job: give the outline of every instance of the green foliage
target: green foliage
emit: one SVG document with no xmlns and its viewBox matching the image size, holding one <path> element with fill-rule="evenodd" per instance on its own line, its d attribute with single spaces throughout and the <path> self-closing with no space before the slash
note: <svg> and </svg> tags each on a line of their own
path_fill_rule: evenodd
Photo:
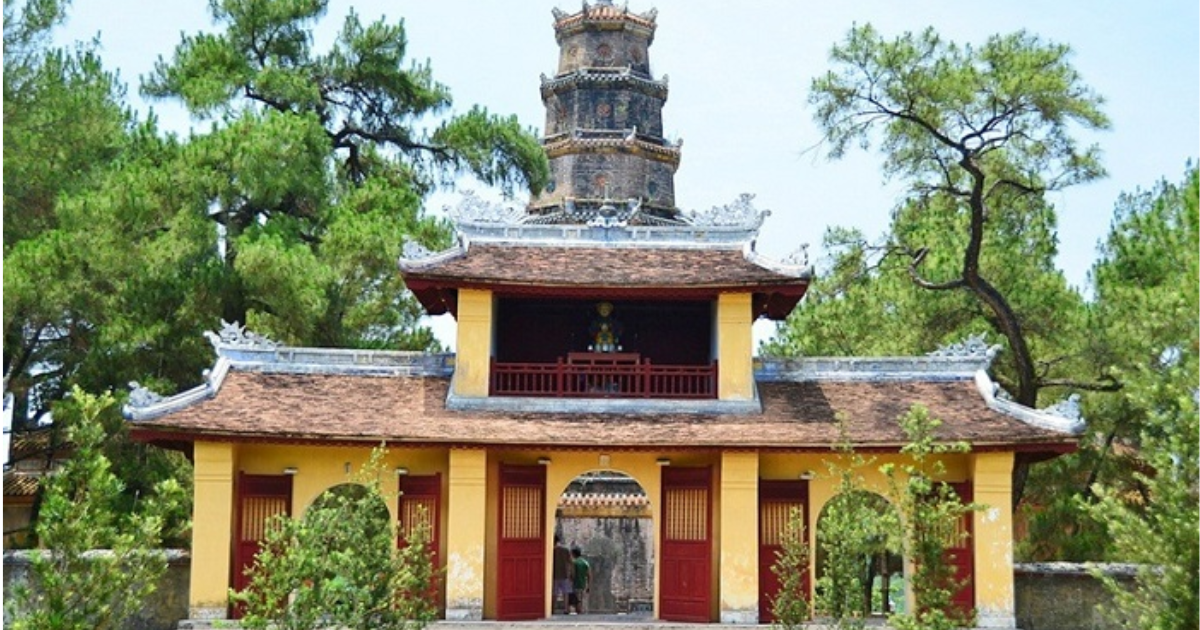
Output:
<svg viewBox="0 0 1200 630">
<path fill-rule="evenodd" d="M 521 128 L 514 119 L 494 116 L 478 105 L 464 115 L 451 117 L 434 126 L 426 118 L 443 115 L 452 104 L 449 88 L 435 81 L 428 63 L 404 65 L 408 42 L 402 22 L 388 23 L 383 20 L 364 25 L 351 10 L 330 51 L 322 55 L 313 50 L 311 28 L 327 12 L 327 0 L 220 0 L 210 3 L 215 22 L 226 29 L 221 33 L 184 36 L 171 61 L 160 59 L 142 89 L 148 96 L 180 98 L 191 111 L 201 116 L 241 116 L 245 104 L 293 116 L 312 115 L 323 128 L 329 148 L 340 156 L 340 167 L 351 181 L 361 182 L 384 171 L 400 170 L 413 176 L 412 184 L 421 194 L 447 174 L 470 172 L 486 183 L 510 191 L 520 184 L 537 193 L 548 179 L 548 162 L 535 135 Z"/>
<path fill-rule="evenodd" d="M 434 249 L 450 244 L 448 223 L 423 215 L 421 204 L 434 183 L 468 170 L 501 187 L 539 187 L 549 169 L 539 142 L 509 118 L 495 117 L 478 108 L 465 116 L 431 121 L 451 105 L 447 89 L 434 81 L 427 65 L 404 67 L 405 41 L 401 24 L 361 24 L 352 13 L 334 47 L 323 56 L 312 51 L 310 28 L 325 11 L 325 1 L 251 0 L 210 3 L 223 32 L 184 38 L 173 60 L 161 62 L 145 88 L 148 94 L 181 98 L 196 113 L 216 116 L 210 132 L 183 140 L 161 134 L 153 119 L 139 123 L 126 108 L 124 88 L 102 67 L 97 42 L 54 49 L 49 32 L 65 17 L 68 1 L 6 0 L 4 52 L 4 390 L 14 393 L 17 430 L 37 424 L 76 385 L 88 391 L 123 391 L 133 381 L 165 394 L 196 385 L 213 358 L 203 334 L 224 320 L 241 322 L 286 344 L 431 351 L 440 347 L 394 268 L 402 246 L 409 239 Z M 159 479 L 190 477 L 182 456 L 127 442 L 117 409 L 103 412 L 114 471 L 124 479 L 127 504 Z"/>
<path fill-rule="evenodd" d="M 827 461 L 828 473 L 838 480 L 837 495 L 822 509 L 817 528 L 818 560 L 818 575 L 814 608 L 817 615 L 829 617 L 839 630 L 862 629 L 871 611 L 869 565 L 877 556 L 899 549 L 899 524 L 896 513 L 881 496 L 863 490 L 864 483 L 860 471 L 873 462 L 855 452 L 847 439 L 843 438 L 838 447 L 839 455 Z"/>
<path fill-rule="evenodd" d="M 158 483 L 153 494 L 144 495 L 133 512 L 119 508 L 124 485 L 113 472 L 103 450 L 107 434 L 100 421 L 102 410 L 115 402 L 110 395 L 96 397 L 76 388 L 68 405 L 59 405 L 59 422 L 69 423 L 68 438 L 77 450 L 57 474 L 46 477 L 37 533 L 46 555 L 33 554 L 29 584 L 18 588 L 6 605 L 17 629 L 92 629 L 121 628 L 126 618 L 138 611 L 167 568 L 166 556 L 159 547 L 169 525 L 186 505 L 184 488 L 172 479 Z"/>
<path fill-rule="evenodd" d="M 807 543 L 803 511 L 795 507 L 790 511 L 782 536 L 782 549 L 777 552 L 776 559 L 770 570 L 777 576 L 779 583 L 779 590 L 771 599 L 771 609 L 774 620 L 772 626 L 790 630 L 800 628 L 809 618 L 810 614 L 807 589 L 804 588 L 805 578 L 809 571 L 810 550 Z"/>
<path fill-rule="evenodd" d="M 936 306 L 962 312 L 951 323 L 993 329 L 1006 339 L 1011 381 L 1001 381 L 1019 403 L 1036 407 L 1039 389 L 1050 380 L 1040 367 L 1057 363 L 1054 356 L 1035 362 L 1039 348 L 1030 342 L 1028 326 L 1038 323 L 1037 315 L 1075 298 L 1052 268 L 1054 220 L 1045 200 L 1045 193 L 1102 176 L 1098 147 L 1080 148 L 1070 133 L 1076 128 L 1105 128 L 1109 122 L 1099 109 L 1103 100 L 1086 87 L 1068 61 L 1069 47 L 1047 43 L 1025 32 L 993 37 L 977 48 L 945 42 L 932 29 L 886 41 L 869 25 L 854 28 L 830 54 L 836 68 L 813 81 L 810 96 L 831 157 L 841 157 L 852 143 L 866 149 L 877 141 L 884 156 L 884 174 L 906 180 L 910 190 L 878 255 L 895 258 L 893 274 L 903 269 L 917 286 L 935 292 L 964 292 L 973 306 L 962 311 L 950 300 Z M 1023 257 L 1036 273 L 1030 276 L 1004 272 L 1008 264 Z M 1024 313 L 1015 302 L 1030 285 L 1037 291 L 1027 303 L 1035 312 Z M 862 269 L 863 250 L 845 261 Z M 1056 298 L 1044 303 L 1047 292 Z"/>
<path fill-rule="evenodd" d="M 430 532 L 419 527 L 403 548 L 396 549 L 396 529 L 391 520 L 381 491 L 385 450 L 380 446 L 350 484 L 327 491 L 297 520 L 282 516 L 272 520 L 253 566 L 248 570 L 249 584 L 245 590 L 231 594 L 231 600 L 245 609 L 243 627 L 297 630 L 334 626 L 356 629 L 421 627 L 436 615 L 436 603 L 429 594 L 438 592 L 429 548 Z"/>
<path fill-rule="evenodd" d="M 968 446 L 962 443 L 940 443 L 935 440 L 935 430 L 942 423 L 931 416 L 926 408 L 916 405 L 898 420 L 909 441 L 900 452 L 909 456 L 908 463 L 897 465 L 888 464 L 881 468 L 889 481 L 889 495 L 899 511 L 902 524 L 904 554 L 914 568 L 908 581 L 915 604 L 915 611 L 891 615 L 888 622 L 899 630 L 948 630 L 974 626 L 974 620 L 951 606 L 953 596 L 961 587 L 945 557 L 949 547 L 963 542 L 954 538 L 956 532 L 965 537 L 966 532 L 958 529 L 957 524 L 979 506 L 964 504 L 948 484 L 937 480 L 945 475 L 945 467 L 940 455 L 967 452 Z"/>
<path fill-rule="evenodd" d="M 1094 487 L 1099 500 L 1087 507 L 1092 517 L 1104 521 L 1113 540 L 1115 560 L 1143 563 L 1132 593 L 1107 580 L 1115 599 L 1113 616 L 1135 628 L 1178 630 L 1197 627 L 1200 607 L 1200 544 L 1195 533 L 1200 529 L 1200 430 L 1197 391 L 1200 336 L 1195 317 L 1200 308 L 1196 278 L 1200 272 L 1198 235 L 1200 180 L 1196 167 L 1189 167 L 1181 185 L 1161 184 L 1153 191 L 1123 197 L 1099 262 L 1093 269 L 1104 336 L 1109 337 L 1110 360 L 1121 369 L 1126 386 L 1109 406 L 1127 416 L 1110 420 L 1116 443 L 1137 451 L 1141 464 L 1124 480 L 1115 477 Z"/>
<path fill-rule="evenodd" d="M 1091 273 L 1096 295 L 1087 315 L 1088 336 L 1078 343 L 1082 360 L 1118 378 L 1126 385 L 1120 392 L 1082 393 L 1081 405 L 1089 427 L 1079 452 L 1034 468 L 1030 480 L 1030 499 L 1022 514 L 1029 532 L 1017 551 L 1021 557 L 1037 560 L 1130 560 L 1129 553 L 1109 531 L 1110 511 L 1091 508 L 1096 499 L 1091 487 L 1099 483 L 1112 495 L 1124 497 L 1133 513 L 1140 512 L 1155 500 L 1141 478 L 1147 471 L 1145 435 L 1159 435 L 1179 429 L 1159 414 L 1154 397 L 1145 395 L 1146 389 L 1172 381 L 1177 360 L 1195 351 L 1198 262 L 1196 167 L 1189 166 L 1180 184 L 1162 182 L 1151 190 L 1124 194 L 1117 200 L 1112 227 Z"/>
</svg>

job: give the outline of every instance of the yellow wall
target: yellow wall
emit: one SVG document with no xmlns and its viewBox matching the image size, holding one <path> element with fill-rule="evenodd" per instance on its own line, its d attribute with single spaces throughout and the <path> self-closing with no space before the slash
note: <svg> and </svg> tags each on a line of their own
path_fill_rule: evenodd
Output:
<svg viewBox="0 0 1200 630">
<path fill-rule="evenodd" d="M 446 594 L 446 619 L 478 619 L 482 617 L 485 599 L 484 587 L 485 577 L 485 549 L 489 477 L 486 451 L 479 449 L 452 449 L 449 456 L 448 515 Z"/>
<path fill-rule="evenodd" d="M 350 447 L 304 446 L 256 444 L 249 444 L 238 447 L 239 470 L 247 474 L 278 475 L 286 468 L 297 469 L 293 479 L 293 497 L 291 512 L 294 517 L 300 517 L 322 492 L 335 486 L 351 482 L 358 477 L 374 447 L 366 445 Z M 397 518 L 399 504 L 397 492 L 399 485 L 395 472 L 396 467 L 405 467 L 410 475 L 448 474 L 448 458 L 447 449 L 388 448 L 382 467 L 381 486 L 393 519 Z M 444 534 L 446 505 L 441 505 L 441 520 Z"/>
<path fill-rule="evenodd" d="M 457 315 L 456 365 L 454 377 L 455 394 L 467 397 L 487 397 L 489 390 L 489 382 L 493 312 L 493 301 L 491 291 L 484 290 L 460 289 L 458 293 Z"/>
<path fill-rule="evenodd" d="M 752 314 L 751 293 L 724 293 L 719 296 L 717 306 L 717 338 L 719 379 L 718 396 L 720 400 L 752 400 L 754 396 L 754 385 L 752 363 Z"/>
<path fill-rule="evenodd" d="M 450 618 L 494 618 L 497 588 L 498 470 L 500 463 L 531 465 L 546 456 L 546 575 L 550 576 L 556 503 L 571 481 L 582 473 L 609 470 L 631 475 L 646 492 L 654 525 L 654 548 L 660 551 L 661 468 L 656 460 L 666 457 L 672 466 L 713 466 L 714 619 L 746 623 L 758 610 L 758 479 L 797 479 L 810 471 L 808 533 L 810 548 L 816 549 L 816 526 L 823 507 L 836 495 L 838 480 L 825 463 L 829 453 L 786 454 L 675 452 L 514 451 L 489 453 L 482 449 L 390 449 L 385 466 L 384 492 L 395 492 L 394 468 L 404 466 L 412 475 L 442 474 L 441 557 L 447 560 L 446 607 Z M 284 468 L 295 467 L 293 515 L 300 516 L 322 490 L 348 481 L 368 459 L 371 447 L 320 447 L 202 443 L 195 447 L 195 505 L 191 605 L 192 617 L 223 617 L 227 608 L 234 515 L 234 481 L 238 470 L 250 474 L 281 474 Z M 1011 618 L 1013 609 L 1011 490 L 1012 452 L 944 456 L 947 482 L 974 478 L 975 501 L 990 507 L 974 516 L 977 603 L 982 617 Z M 905 461 L 900 455 L 866 455 L 868 463 L 859 470 L 863 488 L 887 496 L 887 479 L 879 470 L 880 465 Z M 655 610 L 659 609 L 661 585 L 660 562 L 654 562 Z M 550 616 L 551 582 L 546 580 L 546 616 Z M 393 494 L 387 508 L 395 515 L 399 503 Z"/>
<path fill-rule="evenodd" d="M 719 618 L 722 623 L 756 623 L 759 597 L 758 562 L 758 495 L 759 461 L 758 453 L 724 452 L 721 459 L 719 492 L 720 508 L 718 520 L 720 524 L 719 545 L 720 562 L 718 590 L 719 596 Z"/>
<path fill-rule="evenodd" d="M 1015 613 L 1013 562 L 1013 535 L 1011 501 L 1012 496 L 1011 475 L 1013 464 L 1013 452 L 974 454 L 971 459 L 974 482 L 974 502 L 987 507 L 973 515 L 976 603 L 980 620 L 995 619 L 999 621 L 1011 620 Z"/>
<path fill-rule="evenodd" d="M 224 619 L 227 612 L 232 546 L 235 456 L 234 445 L 225 443 L 195 442 L 194 447 L 194 490 L 192 562 L 190 576 L 189 612 L 192 619 Z"/>
<path fill-rule="evenodd" d="M 807 539 L 814 558 L 817 547 L 817 530 L 818 520 L 825 505 L 837 495 L 841 477 L 831 469 L 828 463 L 837 462 L 839 466 L 851 466 L 851 458 L 826 452 L 794 455 L 767 454 L 762 456 L 760 465 L 761 477 L 765 479 L 798 479 L 802 473 L 812 473 L 813 477 L 809 483 L 809 506 Z M 865 463 L 856 470 L 862 489 L 888 498 L 888 479 L 878 468 L 888 463 L 901 464 L 911 460 L 896 454 L 862 454 Z M 941 480 L 951 482 L 969 480 L 971 473 L 971 456 L 964 454 L 949 454 L 941 457 L 945 472 Z M 811 584 L 816 584 L 817 568 L 814 562 L 810 562 L 809 568 Z M 912 567 L 907 565 L 904 572 L 911 574 Z M 913 604 L 910 597 L 908 604 L 910 611 Z"/>
</svg>

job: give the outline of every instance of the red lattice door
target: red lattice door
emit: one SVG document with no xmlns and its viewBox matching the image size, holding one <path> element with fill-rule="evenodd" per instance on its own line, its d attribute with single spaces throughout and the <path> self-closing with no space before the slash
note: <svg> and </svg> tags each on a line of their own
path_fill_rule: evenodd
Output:
<svg viewBox="0 0 1200 630">
<path fill-rule="evenodd" d="M 266 527 L 271 517 L 278 515 L 290 516 L 292 499 L 292 476 L 254 475 L 239 473 L 237 481 L 237 502 L 232 584 L 235 590 L 243 590 L 249 582 L 244 572 L 252 566 L 266 532 Z M 243 615 L 239 607 L 234 607 L 231 612 L 234 618 L 239 618 Z"/>
<path fill-rule="evenodd" d="M 404 548 L 418 527 L 424 527 L 428 533 L 428 546 L 432 565 L 437 571 L 442 568 L 441 558 L 440 517 L 441 474 L 418 476 L 398 476 L 400 494 L 397 531 L 399 547 Z M 439 581 L 435 580 L 429 595 L 439 603 L 439 610 L 445 609 L 441 602 Z M 442 575 L 439 570 L 435 575 Z"/>
<path fill-rule="evenodd" d="M 949 540 L 949 545 L 945 555 L 946 563 L 954 568 L 954 580 L 962 585 L 952 598 L 952 604 L 965 617 L 975 606 L 974 564 L 973 557 L 973 513 L 968 512 L 961 517 Z M 949 484 L 963 504 L 973 502 L 973 488 L 970 481 Z"/>
<path fill-rule="evenodd" d="M 685 468 L 667 467 L 662 469 L 663 498 L 662 503 L 660 617 L 664 621 L 707 622 L 711 620 L 712 599 L 711 468 Z"/>
<path fill-rule="evenodd" d="M 782 552 L 789 519 L 793 510 L 798 510 L 803 524 L 802 537 L 806 537 L 808 529 L 808 482 L 803 480 L 759 480 L 759 623 L 768 624 L 773 622 L 772 601 L 780 589 L 780 579 L 772 568 L 777 560 L 778 554 Z M 802 590 L 811 602 L 810 578 L 807 572 L 802 577 Z"/>
<path fill-rule="evenodd" d="M 500 465 L 499 538 L 498 560 L 499 564 L 498 601 L 497 617 L 501 620 L 519 620 L 538 619 L 544 617 L 546 597 L 545 530 L 545 468 L 541 466 L 522 466 Z"/>
</svg>

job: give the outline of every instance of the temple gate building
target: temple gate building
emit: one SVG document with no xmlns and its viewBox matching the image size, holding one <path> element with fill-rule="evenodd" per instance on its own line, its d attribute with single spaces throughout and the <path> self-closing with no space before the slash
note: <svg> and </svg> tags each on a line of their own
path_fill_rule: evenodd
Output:
<svg viewBox="0 0 1200 630">
<path fill-rule="evenodd" d="M 900 416 L 918 403 L 942 421 L 939 439 L 968 441 L 971 452 L 944 455 L 945 477 L 963 499 L 988 506 L 959 524 L 969 534 L 951 556 L 965 585 L 956 601 L 978 611 L 978 627 L 1014 627 L 1011 478 L 1015 457 L 1046 458 L 1075 449 L 1080 421 L 1017 405 L 1001 398 L 987 373 L 994 351 L 975 341 L 926 357 L 769 359 L 753 357 L 751 325 L 758 319 L 784 320 L 802 298 L 812 277 L 804 255 L 776 262 L 755 252 L 755 240 L 765 217 L 746 197 L 712 211 L 685 213 L 675 206 L 674 178 L 682 147 L 663 136 L 662 112 L 669 86 L 651 74 L 649 54 L 656 27 L 656 12 L 638 13 L 601 1 L 571 13 L 554 10 L 559 70 L 540 85 L 553 181 L 520 212 L 473 199 L 455 212 L 456 245 L 438 253 L 407 243 L 398 270 L 429 315 L 450 313 L 458 323 L 455 355 L 282 346 L 231 323 L 210 336 L 218 358 L 201 386 L 166 398 L 139 391 L 126 411 L 135 438 L 186 452 L 196 465 L 190 615 L 214 620 L 231 615 L 227 589 L 239 586 L 270 514 L 301 515 L 323 491 L 345 482 L 380 443 L 388 445 L 390 511 L 403 531 L 410 514 L 427 514 L 444 583 L 438 604 L 445 619 L 541 619 L 552 615 L 551 558 L 558 517 L 587 503 L 568 488 L 582 475 L 618 474 L 636 480 L 641 498 L 627 505 L 610 496 L 605 510 L 624 509 L 650 522 L 652 617 L 673 621 L 752 623 L 770 620 L 769 599 L 779 585 L 770 569 L 788 511 L 802 510 L 810 548 L 815 549 L 820 515 L 838 489 L 826 466 L 839 440 L 839 418 L 851 443 L 883 462 L 902 462 Z M 887 483 L 879 471 L 865 470 L 867 489 L 884 495 Z"/>
</svg>

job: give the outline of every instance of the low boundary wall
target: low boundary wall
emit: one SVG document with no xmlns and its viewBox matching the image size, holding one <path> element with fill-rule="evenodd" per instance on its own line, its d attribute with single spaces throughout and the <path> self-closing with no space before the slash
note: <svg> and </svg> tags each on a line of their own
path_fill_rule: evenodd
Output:
<svg viewBox="0 0 1200 630">
<path fill-rule="evenodd" d="M 1122 585 L 1132 589 L 1138 565 L 1050 562 L 1040 563 L 1016 564 L 1014 568 L 1015 603 L 1017 627 L 1023 630 L 1117 630 L 1123 627 L 1102 614 L 1100 607 L 1111 608 L 1112 597 L 1092 571 L 1097 570 L 1116 579 Z"/>
</svg>

